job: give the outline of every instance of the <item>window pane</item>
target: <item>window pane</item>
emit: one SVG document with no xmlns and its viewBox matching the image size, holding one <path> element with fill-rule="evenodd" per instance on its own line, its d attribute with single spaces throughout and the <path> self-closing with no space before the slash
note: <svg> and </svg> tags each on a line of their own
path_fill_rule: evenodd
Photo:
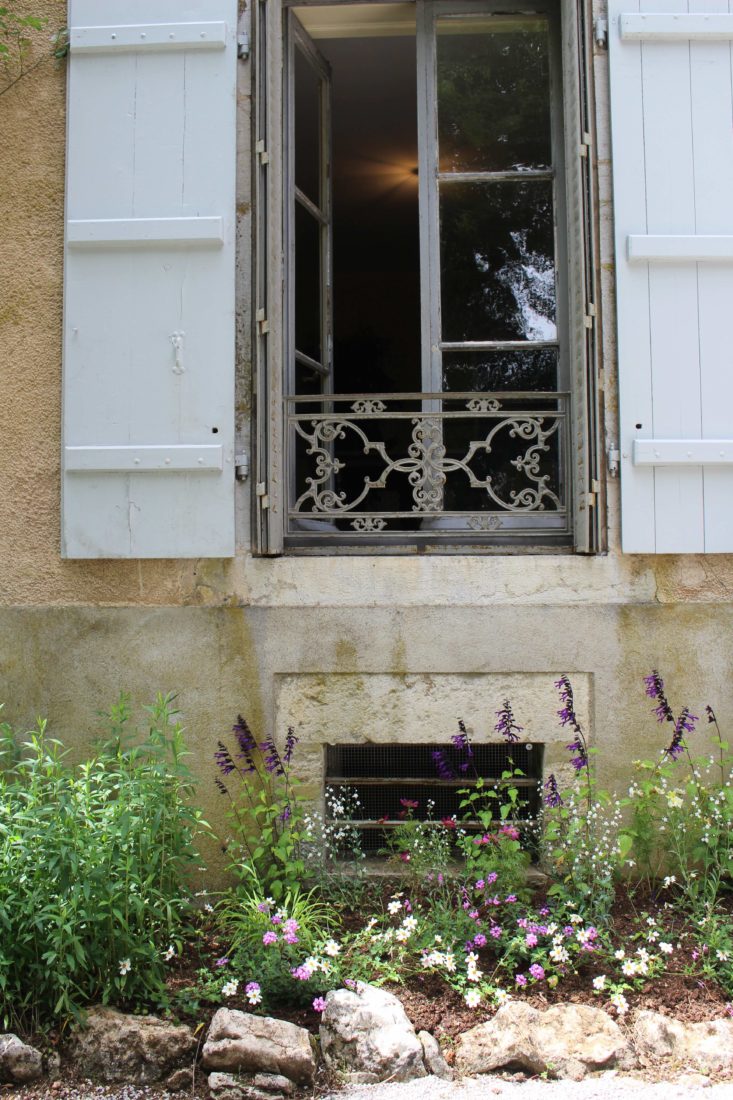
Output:
<svg viewBox="0 0 733 1100">
<path fill-rule="evenodd" d="M 443 390 L 455 392 L 538 391 L 555 391 L 557 387 L 557 350 L 552 348 L 525 351 L 494 350 L 443 352 Z"/>
<path fill-rule="evenodd" d="M 551 164 L 548 22 L 539 16 L 497 16 L 468 19 L 445 18 L 437 22 L 437 90 L 441 171 L 492 171 L 548 168 Z"/>
<path fill-rule="evenodd" d="M 296 201 L 295 211 L 295 347 L 316 361 L 321 362 L 321 228 L 319 223 Z"/>
<path fill-rule="evenodd" d="M 320 159 L 321 153 L 320 130 L 320 79 L 296 46 L 294 62 L 295 75 L 294 88 L 295 114 L 295 185 L 312 201 L 320 207 Z"/>
<path fill-rule="evenodd" d="M 440 212 L 442 333 L 444 341 L 485 340 L 556 340 L 556 302 L 552 181 L 535 180 L 524 182 L 441 183 L 440 191 Z"/>
</svg>

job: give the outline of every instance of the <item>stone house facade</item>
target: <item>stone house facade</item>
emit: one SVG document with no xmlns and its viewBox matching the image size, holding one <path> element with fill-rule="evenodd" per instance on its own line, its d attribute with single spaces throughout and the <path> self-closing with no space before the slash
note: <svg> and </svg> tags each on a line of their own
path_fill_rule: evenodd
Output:
<svg viewBox="0 0 733 1100">
<path fill-rule="evenodd" d="M 569 775 L 553 681 L 567 672 L 605 784 L 625 783 L 633 759 L 654 752 L 660 736 L 643 695 L 642 675 L 657 666 L 679 704 L 714 704 L 724 730 L 732 723 L 733 570 L 730 349 L 724 335 L 731 248 L 730 217 L 717 209 L 733 171 L 729 118 L 731 14 L 649 2 L 645 11 L 662 22 L 645 39 L 639 9 L 536 4 L 529 15 L 509 3 L 310 5 L 257 0 L 253 12 L 223 0 L 192 3 L 74 0 L 69 65 L 39 64 L 0 95 L 3 140 L 0 383 L 2 390 L 0 653 L 5 717 L 22 725 L 45 713 L 56 732 L 80 754 L 92 733 L 95 712 L 124 689 L 143 701 L 156 690 L 177 691 L 208 816 L 220 822 L 222 809 L 211 780 L 214 745 L 241 711 L 260 734 L 280 737 L 294 724 L 304 776 L 317 797 L 329 766 L 326 746 L 445 744 L 461 718 L 478 742 L 494 741 L 495 711 L 508 698 L 546 770 Z M 395 43 L 408 44 L 418 76 L 419 118 L 407 165 L 394 162 L 398 200 L 416 176 L 412 212 L 381 197 L 375 233 L 400 234 L 400 216 L 416 219 L 414 263 L 402 239 L 376 275 L 373 256 L 349 267 L 349 257 L 369 247 L 338 149 L 361 132 L 365 161 L 379 160 L 372 136 L 411 112 L 396 100 L 405 69 Z M 469 494 L 465 446 L 501 423 L 522 433 L 554 425 L 564 441 L 541 448 L 533 482 L 527 450 L 483 449 Z M 469 112 L 512 87 L 527 110 L 505 126 L 485 160 Z M 343 92 L 355 126 L 340 132 L 337 75 L 348 74 L 351 55 L 372 81 L 366 111 Z M 466 237 L 465 225 L 481 225 L 490 188 L 513 196 L 493 219 L 505 266 Z M 179 204 L 147 197 L 164 194 L 180 126 L 195 166 Z M 518 69 L 476 95 L 471 81 L 497 43 Z M 338 508 L 387 463 L 386 485 L 352 517 Z M 183 272 L 193 288 L 180 316 L 167 313 L 172 287 L 153 271 Z M 114 206 L 117 185 L 150 160 L 134 204 Z M 327 434 L 338 419 L 373 434 L 366 450 Z M 55 0 L 23 2 L 55 26 L 66 21 Z M 514 304 L 495 330 L 487 323 L 501 286 Z M 332 79 L 333 160 L 324 127 L 326 71 Z M 300 80 L 319 84 L 310 122 L 297 96 Z M 688 91 L 697 79 L 713 105 L 728 79 L 727 107 L 709 108 Z M 167 55 L 164 35 L 214 35 L 206 47 L 188 40 Z M 298 174 L 315 147 L 316 198 Z M 409 385 L 388 364 L 413 356 L 417 373 Z M 438 160 L 437 144 L 459 134 L 453 161 Z M 414 452 L 396 426 L 398 422 L 423 431 Z M 122 149 L 132 101 L 137 130 L 129 153 Z M 524 497 L 511 465 L 547 498 Z M 692 221 L 679 191 L 695 193 L 700 214 Z M 472 410 L 444 395 L 460 391 L 480 401 Z M 32 62 L 48 48 L 41 33 L 34 37 Z M 637 113 L 655 95 L 660 118 Z M 494 284 L 471 288 L 494 265 Z M 502 480 L 511 496 L 487 501 Z M 647 224 L 633 223 L 638 202 L 647 210 Z M 718 159 L 698 161 L 706 141 Z M 638 139 L 651 150 L 640 168 Z M 371 336 L 358 339 L 367 312 Z"/>
</svg>

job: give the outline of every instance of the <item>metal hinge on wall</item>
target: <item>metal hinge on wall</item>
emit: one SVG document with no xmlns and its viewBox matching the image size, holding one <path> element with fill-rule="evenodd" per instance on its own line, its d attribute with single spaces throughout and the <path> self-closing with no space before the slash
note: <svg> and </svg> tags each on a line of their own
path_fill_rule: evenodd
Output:
<svg viewBox="0 0 733 1100">
<path fill-rule="evenodd" d="M 249 59 L 250 53 L 250 18 L 249 5 L 242 12 L 239 19 L 237 31 L 237 55 L 239 59 L 244 60 Z"/>
<path fill-rule="evenodd" d="M 269 508 L 269 497 L 266 490 L 266 482 L 258 482 L 256 485 L 256 496 L 263 511 Z"/>
<path fill-rule="evenodd" d="M 606 18 L 596 18 L 594 25 L 594 34 L 596 45 L 600 48 L 607 48 L 608 44 L 608 22 Z"/>
</svg>

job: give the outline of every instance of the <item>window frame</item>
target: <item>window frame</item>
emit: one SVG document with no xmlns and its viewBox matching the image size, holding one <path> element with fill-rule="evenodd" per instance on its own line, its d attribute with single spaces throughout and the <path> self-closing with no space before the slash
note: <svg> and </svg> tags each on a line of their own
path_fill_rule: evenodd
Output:
<svg viewBox="0 0 733 1100">
<path fill-rule="evenodd" d="M 287 278 L 287 136 L 291 125 L 284 76 L 287 64 L 289 8 L 349 4 L 352 0 L 272 0 L 257 0 L 255 12 L 253 143 L 254 252 L 253 279 L 255 462 L 254 525 L 256 554 L 404 554 L 427 548 L 433 553 L 589 553 L 605 550 L 605 499 L 599 478 L 601 419 L 597 363 L 600 335 L 597 287 L 597 253 L 596 183 L 592 169 L 593 129 L 591 66 L 592 46 L 590 16 L 577 0 L 559 0 L 559 54 L 562 101 L 553 87 L 553 145 L 564 151 L 564 194 L 556 197 L 556 251 L 558 298 L 566 272 L 566 309 L 558 311 L 558 341 L 565 345 L 571 422 L 571 456 L 565 485 L 572 510 L 573 544 L 556 546 L 540 541 L 519 545 L 467 532 L 463 535 L 455 531 L 431 538 L 429 547 L 418 546 L 406 531 L 404 543 L 384 543 L 376 537 L 317 545 L 285 545 L 285 503 L 288 473 L 284 467 L 285 433 L 283 409 L 289 331 Z M 425 20 L 456 8 L 445 0 L 426 0 L 417 7 Z M 459 9 L 486 11 L 484 0 L 466 0 Z M 521 0 L 501 3 L 501 10 L 527 10 Z M 427 154 L 428 141 L 419 135 L 420 158 Z M 548 9 L 548 0 L 539 0 L 533 9 Z M 421 158 L 421 187 L 428 186 Z M 427 41 L 431 36 L 418 35 L 418 48 Z M 561 313 L 566 319 L 565 340 L 561 331 Z M 421 338 L 426 339 L 424 304 Z M 564 206 L 564 226 L 559 217 L 560 206 Z M 418 51 L 418 66 L 426 63 Z"/>
</svg>

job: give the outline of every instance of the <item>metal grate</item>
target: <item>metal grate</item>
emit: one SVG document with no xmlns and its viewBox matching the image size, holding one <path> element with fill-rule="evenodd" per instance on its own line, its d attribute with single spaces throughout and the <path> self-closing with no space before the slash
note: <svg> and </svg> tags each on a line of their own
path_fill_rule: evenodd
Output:
<svg viewBox="0 0 733 1100">
<path fill-rule="evenodd" d="M 327 745 L 326 750 L 326 789 L 335 792 L 346 787 L 358 793 L 360 817 L 352 821 L 361 831 L 364 851 L 374 853 L 384 846 L 388 832 L 400 822 L 401 799 L 406 798 L 419 802 L 412 817 L 422 820 L 455 816 L 460 819 L 464 814 L 458 807 L 463 798 L 460 792 L 473 785 L 478 777 L 499 786 L 503 772 L 519 769 L 523 774 L 514 778 L 512 784 L 520 789 L 521 818 L 534 821 L 540 810 L 539 783 L 541 779 L 544 746 L 523 744 L 511 746 L 502 744 L 473 744 L 469 770 L 462 775 L 459 768 L 465 761 L 465 754 L 451 744 L 367 745 Z M 456 774 L 456 779 L 438 778 L 433 753 L 439 749 Z M 467 828 L 478 827 L 478 823 L 462 822 Z"/>
</svg>

